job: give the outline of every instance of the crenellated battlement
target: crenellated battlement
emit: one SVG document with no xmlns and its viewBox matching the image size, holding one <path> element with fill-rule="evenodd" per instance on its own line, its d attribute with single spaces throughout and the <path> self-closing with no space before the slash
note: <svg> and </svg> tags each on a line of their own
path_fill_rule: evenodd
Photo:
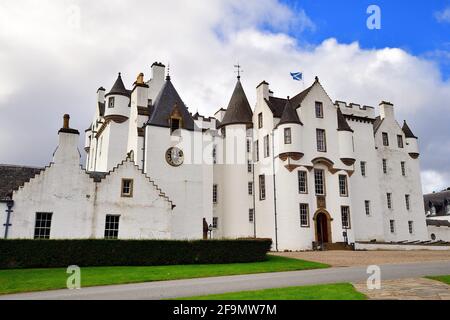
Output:
<svg viewBox="0 0 450 320">
<path fill-rule="evenodd" d="M 337 100 L 335 102 L 335 106 L 340 108 L 343 114 L 346 115 L 352 115 L 360 117 L 375 118 L 375 109 L 374 107 L 365 105 L 361 106 L 360 104 L 352 103 L 347 104 L 346 102 Z"/>
</svg>

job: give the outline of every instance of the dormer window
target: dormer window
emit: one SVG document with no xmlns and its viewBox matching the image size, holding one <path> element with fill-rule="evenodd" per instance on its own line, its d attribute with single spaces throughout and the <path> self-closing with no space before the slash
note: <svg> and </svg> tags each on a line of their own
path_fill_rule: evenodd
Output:
<svg viewBox="0 0 450 320">
<path fill-rule="evenodd" d="M 109 108 L 113 108 L 115 103 L 115 97 L 109 97 L 108 102 L 108 106 Z"/>
<path fill-rule="evenodd" d="M 171 133 L 171 134 L 177 130 L 182 128 L 182 117 L 177 105 L 176 103 L 175 105 L 171 115 L 170 116 L 169 122 Z"/>
</svg>

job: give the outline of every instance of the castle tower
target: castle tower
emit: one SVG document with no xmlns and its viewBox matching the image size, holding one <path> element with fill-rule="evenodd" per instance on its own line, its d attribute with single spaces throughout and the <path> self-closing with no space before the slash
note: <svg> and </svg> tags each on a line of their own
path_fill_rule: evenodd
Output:
<svg viewBox="0 0 450 320">
<path fill-rule="evenodd" d="M 220 232 L 223 237 L 246 237 L 254 235 L 254 229 L 253 224 L 249 223 L 249 209 L 253 207 L 253 197 L 249 193 L 249 183 L 253 183 L 253 178 L 251 170 L 251 154 L 247 146 L 252 144 L 253 113 L 248 101 L 240 80 L 238 75 L 237 82 L 225 113 L 219 127 L 221 129 L 223 141 L 223 157 L 224 163 L 218 166 L 222 176 L 222 182 L 217 185 L 217 189 L 218 197 L 215 206 L 220 205 L 222 215 L 218 217 L 220 222 L 219 228 Z"/>
</svg>

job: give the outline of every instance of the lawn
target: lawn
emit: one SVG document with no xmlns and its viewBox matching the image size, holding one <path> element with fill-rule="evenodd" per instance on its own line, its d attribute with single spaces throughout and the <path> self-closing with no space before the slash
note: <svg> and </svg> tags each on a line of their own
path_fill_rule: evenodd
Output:
<svg viewBox="0 0 450 320">
<path fill-rule="evenodd" d="M 190 265 L 150 266 L 124 267 L 85 267 L 81 268 L 81 287 L 104 285 L 132 283 L 155 281 L 219 276 L 245 274 L 301 270 L 323 268 L 329 267 L 328 265 L 296 259 L 268 255 L 266 261 L 250 263 L 216 264 Z M 24 292 L 66 288 L 66 282 L 68 275 L 65 268 L 49 268 L 47 269 L 22 269 L 0 270 L 0 294 Z"/>
<path fill-rule="evenodd" d="M 443 275 L 441 276 L 429 276 L 425 278 L 427 278 L 435 280 L 440 281 L 449 285 L 450 285 L 450 275 Z"/>
<path fill-rule="evenodd" d="M 202 296 L 183 298 L 179 300 L 365 300 L 366 296 L 355 289 L 351 283 L 338 283 L 336 284 L 331 284 L 307 286 L 291 287 L 259 290 L 255 291 L 248 291 Z"/>
</svg>

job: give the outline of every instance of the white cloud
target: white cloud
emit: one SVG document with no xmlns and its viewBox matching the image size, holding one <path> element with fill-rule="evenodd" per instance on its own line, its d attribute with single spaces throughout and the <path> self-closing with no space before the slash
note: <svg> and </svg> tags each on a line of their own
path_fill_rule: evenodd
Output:
<svg viewBox="0 0 450 320">
<path fill-rule="evenodd" d="M 448 184 L 449 179 L 448 174 L 446 177 L 445 175 L 433 170 L 424 170 L 426 171 L 422 171 L 421 178 L 422 178 L 423 192 L 425 194 L 434 192 L 438 192 L 450 187 L 449 182 Z"/>
<path fill-rule="evenodd" d="M 400 49 L 388 48 L 377 50 L 362 49 L 358 43 L 343 44 L 334 39 L 329 39 L 318 45 L 302 44 L 288 35 L 289 30 L 315 30 L 315 25 L 302 9 L 292 10 L 274 0 L 243 1 L 233 0 L 208 1 L 208 6 L 201 0 L 134 1 L 130 3 L 122 1 L 53 0 L 3 1 L 0 5 L 0 64 L 2 68 L 0 75 L 0 162 L 4 162 L 42 165 L 48 162 L 56 144 L 56 133 L 64 113 L 71 113 L 72 125 L 82 130 L 88 126 L 93 114 L 96 88 L 103 86 L 109 90 L 120 70 L 129 88 L 139 72 L 143 72 L 148 76 L 153 61 L 170 62 L 173 83 L 190 109 L 208 115 L 227 104 L 235 82 L 233 66 L 238 60 L 243 66 L 243 83 L 250 101 L 254 102 L 256 85 L 263 80 L 268 81 L 277 96 L 291 96 L 302 90 L 302 83 L 290 80 L 289 71 L 304 71 L 306 87 L 317 74 L 332 99 L 377 106 L 380 100 L 389 100 L 395 104 L 398 119 L 407 119 L 414 132 L 420 137 L 422 168 L 440 173 L 450 171 L 448 137 L 450 133 L 449 120 L 450 83 L 442 80 L 437 64 L 425 58 L 416 57 Z M 79 9 L 79 26 L 77 20 L 77 5 Z"/>
<path fill-rule="evenodd" d="M 435 17 L 438 22 L 443 23 L 450 23 L 450 7 L 448 7 L 443 10 L 435 13 Z"/>
</svg>

